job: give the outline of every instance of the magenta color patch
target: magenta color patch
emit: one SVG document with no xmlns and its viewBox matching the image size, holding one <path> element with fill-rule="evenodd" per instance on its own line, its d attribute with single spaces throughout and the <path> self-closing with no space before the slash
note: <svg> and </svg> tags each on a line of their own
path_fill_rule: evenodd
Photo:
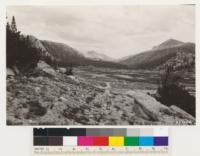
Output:
<svg viewBox="0 0 200 156">
<path fill-rule="evenodd" d="M 93 144 L 93 137 L 87 136 L 78 136 L 78 146 L 92 146 Z"/>
</svg>

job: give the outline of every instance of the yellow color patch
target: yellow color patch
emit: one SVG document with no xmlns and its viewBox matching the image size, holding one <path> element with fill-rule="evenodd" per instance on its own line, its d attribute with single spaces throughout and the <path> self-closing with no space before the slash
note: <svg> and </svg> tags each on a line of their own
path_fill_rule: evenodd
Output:
<svg viewBox="0 0 200 156">
<path fill-rule="evenodd" d="M 109 146 L 123 146 L 124 144 L 124 137 L 109 137 Z"/>
</svg>

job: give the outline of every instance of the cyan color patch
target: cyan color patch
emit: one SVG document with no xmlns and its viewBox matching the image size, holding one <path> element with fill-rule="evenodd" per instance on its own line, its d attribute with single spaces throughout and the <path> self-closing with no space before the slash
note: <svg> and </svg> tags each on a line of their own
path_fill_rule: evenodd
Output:
<svg viewBox="0 0 200 156">
<path fill-rule="evenodd" d="M 148 137 L 139 137 L 139 146 L 154 146 L 154 137 L 150 137 L 146 136 Z"/>
</svg>

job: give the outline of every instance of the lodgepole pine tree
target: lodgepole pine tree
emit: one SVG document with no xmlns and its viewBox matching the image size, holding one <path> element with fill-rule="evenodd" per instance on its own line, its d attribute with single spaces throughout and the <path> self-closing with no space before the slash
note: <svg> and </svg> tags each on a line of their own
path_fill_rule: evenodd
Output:
<svg viewBox="0 0 200 156">
<path fill-rule="evenodd" d="M 16 23 L 14 15 L 12 18 L 11 25 L 11 30 L 13 33 L 17 33 L 17 28 Z"/>
</svg>

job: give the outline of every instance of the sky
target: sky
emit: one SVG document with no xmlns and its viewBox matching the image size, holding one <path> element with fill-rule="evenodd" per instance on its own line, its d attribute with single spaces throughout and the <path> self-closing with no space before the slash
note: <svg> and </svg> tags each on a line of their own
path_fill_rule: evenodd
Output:
<svg viewBox="0 0 200 156">
<path fill-rule="evenodd" d="M 149 49 L 171 38 L 186 42 L 195 42 L 195 6 L 189 5 L 146 5 L 108 6 L 83 6 L 11 6 L 7 7 L 7 13 L 8 21 L 10 21 L 12 16 L 15 16 L 18 30 L 27 35 L 33 35 L 39 39 L 60 42 L 64 43 L 83 53 L 90 51 L 95 51 L 106 55 L 116 59 L 135 54 Z"/>
</svg>

